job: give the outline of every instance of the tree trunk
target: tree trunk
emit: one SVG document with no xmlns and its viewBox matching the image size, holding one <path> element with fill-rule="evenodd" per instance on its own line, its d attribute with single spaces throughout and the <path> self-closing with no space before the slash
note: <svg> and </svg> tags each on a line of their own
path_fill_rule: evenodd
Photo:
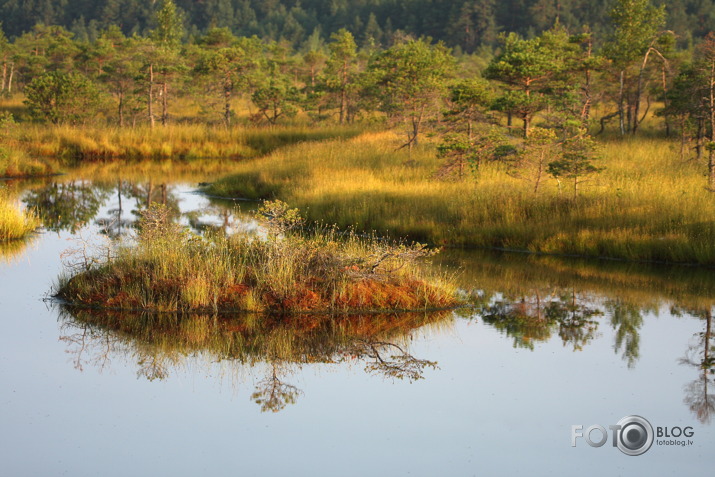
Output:
<svg viewBox="0 0 715 477">
<path fill-rule="evenodd" d="M 538 191 L 540 185 L 544 170 L 545 152 L 542 152 L 539 157 L 538 168 L 533 192 L 536 194 Z"/>
<path fill-rule="evenodd" d="M 0 91 L 3 92 L 4 92 L 6 87 L 7 71 L 7 62 L 4 62 L 3 65 L 2 81 L 2 85 Z"/>
<path fill-rule="evenodd" d="M 347 108 L 347 84 L 348 80 L 347 75 L 348 71 L 348 67 L 347 63 L 343 63 L 342 72 L 340 98 L 340 117 L 339 121 L 341 125 L 345 123 L 345 116 Z"/>
<path fill-rule="evenodd" d="M 124 126 L 124 94 L 123 90 L 120 90 L 119 94 L 118 115 L 119 122 L 119 126 L 122 127 Z"/>
<path fill-rule="evenodd" d="M 424 106 L 422 106 L 420 110 L 418 115 L 412 119 L 412 139 L 410 142 L 410 144 L 418 145 L 418 137 L 420 130 L 422 120 L 424 116 Z"/>
<path fill-rule="evenodd" d="M 681 161 L 685 161 L 685 156 L 686 134 L 686 119 L 685 115 L 681 115 L 680 126 L 681 135 L 680 152 L 680 157 Z"/>
<path fill-rule="evenodd" d="M 224 86 L 224 99 L 225 103 L 224 116 L 224 120 L 227 128 L 230 127 L 231 121 L 231 85 L 227 82 Z"/>
<path fill-rule="evenodd" d="M 697 121 L 698 126 L 696 136 L 696 157 L 697 161 L 701 161 L 703 156 L 704 142 L 705 133 L 704 132 L 705 126 L 704 122 L 704 118 L 698 118 L 698 123 Z"/>
<path fill-rule="evenodd" d="M 581 114 L 581 118 L 584 125 L 587 125 L 590 118 L 590 112 L 592 100 L 591 93 L 591 70 L 586 68 L 585 73 L 585 81 L 583 89 L 584 95 L 584 101 L 582 110 Z M 592 41 L 590 35 L 589 37 L 587 51 L 587 58 L 590 59 L 592 55 Z"/>
<path fill-rule="evenodd" d="M 340 112 L 340 117 L 339 122 L 341 125 L 344 124 L 345 120 L 345 113 L 347 108 L 347 104 L 346 91 L 342 89 L 341 93 Z"/>
<path fill-rule="evenodd" d="M 149 75 L 148 98 L 148 114 L 151 128 L 153 129 L 155 125 L 155 120 L 153 110 L 153 85 L 154 81 L 153 68 L 153 64 L 149 64 Z"/>
<path fill-rule="evenodd" d="M 168 122 L 168 86 L 166 80 L 162 84 L 162 126 L 166 126 Z"/>
<path fill-rule="evenodd" d="M 7 89 L 9 95 L 12 91 L 12 84 L 14 72 L 14 62 L 11 62 L 10 66 L 10 70 Z"/>
<path fill-rule="evenodd" d="M 634 110 L 632 132 L 634 136 L 637 132 L 639 124 L 639 119 L 638 119 L 643 86 L 643 77 L 645 69 L 646 68 L 649 55 L 652 50 L 650 47 L 645 54 L 644 58 L 639 70 L 636 92 L 634 103 Z"/>
<path fill-rule="evenodd" d="M 626 132 L 625 117 L 624 105 L 625 101 L 625 71 L 621 70 L 618 89 L 618 121 L 621 131 L 621 136 L 625 136 Z"/>
<path fill-rule="evenodd" d="M 618 111 L 619 119 L 620 133 L 622 136 L 625 135 L 625 128 L 624 119 L 625 121 L 624 112 L 624 86 L 625 88 L 624 70 L 621 70 L 620 74 L 619 83 L 619 88 Z"/>
<path fill-rule="evenodd" d="M 523 121 L 523 134 L 525 139 L 529 137 L 529 132 L 531 120 L 531 117 L 529 113 L 524 113 L 522 117 Z"/>
<path fill-rule="evenodd" d="M 668 108 L 668 93 L 666 67 L 665 62 L 661 69 L 661 74 L 662 86 L 664 93 L 664 109 L 667 110 Z M 670 137 L 671 132 L 670 119 L 670 115 L 665 113 L 664 118 L 666 133 L 666 137 Z"/>
<path fill-rule="evenodd" d="M 708 184 L 711 191 L 715 191 L 715 61 L 711 61 L 709 97 L 709 108 L 710 124 L 708 151 L 708 169 L 709 173 L 708 178 Z"/>
<path fill-rule="evenodd" d="M 578 176 L 574 176 L 574 184 L 573 182 L 574 190 L 574 199 L 577 198 L 578 194 Z"/>
</svg>

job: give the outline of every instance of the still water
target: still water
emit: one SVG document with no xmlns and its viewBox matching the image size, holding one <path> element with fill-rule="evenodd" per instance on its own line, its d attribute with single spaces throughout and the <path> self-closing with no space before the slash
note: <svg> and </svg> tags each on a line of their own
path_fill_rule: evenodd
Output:
<svg viewBox="0 0 715 477">
<path fill-rule="evenodd" d="M 204 175 L 163 176 L 154 171 L 127 177 L 76 173 L 44 181 L 1 184 L 43 216 L 44 229 L 29 241 L 0 247 L 0 430 L 0 476 L 287 475 L 376 476 L 563 475 L 690 475 L 711 471 L 715 462 L 715 392 L 712 311 L 715 300 L 715 272 L 706 269 L 570 260 L 514 254 L 448 251 L 435 260 L 455 273 L 475 307 L 444 313 L 352 317 L 334 321 L 308 316 L 286 320 L 260 320 L 250 316 L 177 318 L 67 310 L 48 299 L 54 281 L 75 252 L 90 251 L 110 238 L 130 237 L 139 211 L 150 201 L 166 202 L 178 220 L 199 233 L 214 227 L 241 233 L 261 233 L 248 214 L 252 204 L 214 201 L 194 192 L 199 182 L 213 179 Z M 690 437 L 658 438 L 643 456 L 627 456 L 611 444 L 611 433 L 605 445 L 593 448 L 580 436 L 572 448 L 572 426 L 613 425 L 628 415 L 641 415 L 664 434 L 686 430 Z M 598 428 L 590 434 L 593 441 L 601 440 Z"/>
</svg>

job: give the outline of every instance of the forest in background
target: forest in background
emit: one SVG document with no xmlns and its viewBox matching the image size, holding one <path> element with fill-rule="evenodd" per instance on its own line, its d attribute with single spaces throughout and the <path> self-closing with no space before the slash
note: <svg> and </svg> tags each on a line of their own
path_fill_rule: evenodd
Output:
<svg viewBox="0 0 715 477">
<path fill-rule="evenodd" d="M 498 33 L 513 32 L 530 38 L 550 28 L 556 19 L 571 32 L 578 32 L 587 26 L 597 40 L 604 38 L 613 30 L 609 12 L 615 4 L 615 0 L 341 0 L 175 0 L 182 19 L 186 41 L 216 27 L 229 29 L 238 36 L 257 36 L 265 40 L 286 42 L 296 49 L 311 50 L 317 42 L 344 28 L 352 33 L 359 46 L 389 47 L 404 34 L 427 36 L 470 54 L 481 47 L 492 48 L 498 44 Z M 30 31 L 38 23 L 61 26 L 73 33 L 76 40 L 94 42 L 109 25 L 117 25 L 125 35 L 145 35 L 156 26 L 156 13 L 161 7 L 161 1 L 125 0 L 0 0 L 0 15 L 6 35 L 12 39 Z M 715 28 L 715 3 L 711 0 L 655 0 L 655 6 L 665 6 L 667 17 L 666 29 L 679 32 L 679 45 L 686 48 Z"/>
</svg>

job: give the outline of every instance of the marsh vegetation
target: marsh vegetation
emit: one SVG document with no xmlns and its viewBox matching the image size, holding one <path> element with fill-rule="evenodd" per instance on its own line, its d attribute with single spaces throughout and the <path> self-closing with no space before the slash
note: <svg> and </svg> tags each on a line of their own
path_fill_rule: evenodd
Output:
<svg viewBox="0 0 715 477">
<path fill-rule="evenodd" d="M 266 240 L 239 234 L 232 236 L 198 236 L 172 223 L 167 207 L 154 206 L 143 213 L 136 247 L 107 250 L 107 255 L 73 263 L 68 275 L 59 281 L 57 296 L 71 304 L 114 309 L 193 312 L 294 312 L 298 311 L 335 312 L 430 309 L 451 307 L 457 304 L 453 287 L 438 276 L 429 276 L 416 264 L 417 259 L 429 255 L 430 251 L 420 244 L 391 243 L 376 237 L 362 237 L 352 233 L 342 233 L 331 227 L 316 227 L 302 234 L 295 231 L 303 223 L 296 210 L 279 201 L 264 204 L 258 212 L 268 218 Z"/>
</svg>

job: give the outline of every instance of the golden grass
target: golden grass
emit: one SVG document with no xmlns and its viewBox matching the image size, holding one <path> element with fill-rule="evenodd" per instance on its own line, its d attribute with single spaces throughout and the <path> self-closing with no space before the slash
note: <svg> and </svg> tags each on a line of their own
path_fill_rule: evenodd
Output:
<svg viewBox="0 0 715 477">
<path fill-rule="evenodd" d="M 0 190 L 0 242 L 2 242 L 24 238 L 41 225 L 39 220 L 34 213 L 20 210 L 19 206 L 12 203 Z"/>
<path fill-rule="evenodd" d="M 359 132 L 353 127 L 329 127 L 316 129 L 305 126 L 289 126 L 254 128 L 246 127 L 226 127 L 191 123 L 155 127 L 141 126 L 134 128 L 124 128 L 104 126 L 75 126 L 65 125 L 55 126 L 30 124 L 17 131 L 9 141 L 14 147 L 26 151 L 30 156 L 54 157 L 73 162 L 100 161 L 119 159 L 180 159 L 213 158 L 234 159 L 258 156 L 285 145 L 303 141 L 314 141 L 335 137 L 351 137 Z"/>
<path fill-rule="evenodd" d="M 565 184 L 562 191 L 555 180 L 548 180 L 537 195 L 532 192 L 529 184 L 508 176 L 500 164 L 488 164 L 464 180 L 448 181 L 437 180 L 434 175 L 440 164 L 432 148 L 428 144 L 414 152 L 411 160 L 404 151 L 395 152 L 400 140 L 389 132 L 364 134 L 349 140 L 338 140 L 316 144 L 301 144 L 274 152 L 269 157 L 239 164 L 235 175 L 218 182 L 208 189 L 210 194 L 256 198 L 279 197 L 304 210 L 310 220 L 322 220 L 342 226 L 355 225 L 361 229 L 453 246 L 496 247 L 546 253 L 568 254 L 650 261 L 684 262 L 715 265 L 715 195 L 705 188 L 705 164 L 679 161 L 675 143 L 666 139 L 633 139 L 604 141 L 601 161 L 606 170 L 585 184 L 579 197 L 575 200 Z"/>
<path fill-rule="evenodd" d="M 57 162 L 46 158 L 31 158 L 24 152 L 20 150 L 4 147 L 0 147 L 0 178 L 20 178 L 42 176 L 53 174 L 57 172 L 59 168 Z"/>
</svg>

